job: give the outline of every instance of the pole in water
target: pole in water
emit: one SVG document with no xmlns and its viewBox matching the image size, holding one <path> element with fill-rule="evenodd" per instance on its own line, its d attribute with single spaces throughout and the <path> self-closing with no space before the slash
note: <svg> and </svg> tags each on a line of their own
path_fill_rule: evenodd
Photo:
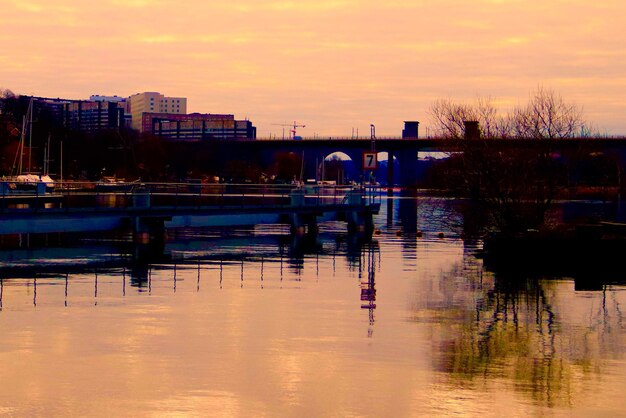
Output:
<svg viewBox="0 0 626 418">
<path fill-rule="evenodd" d="M 261 276 L 260 274 L 261 282 L 261 288 L 263 288 L 264 274 L 264 258 L 262 255 L 261 260 Z"/>
<path fill-rule="evenodd" d="M 244 275 L 244 261 L 242 257 L 241 264 L 241 287 L 243 287 Z"/>
<path fill-rule="evenodd" d="M 177 266 L 178 265 L 174 264 L 174 268 L 173 285 L 173 292 L 176 293 L 177 287 Z"/>
<path fill-rule="evenodd" d="M 220 289 L 222 289 L 223 270 L 223 260 L 220 260 L 220 270 L 219 279 Z"/>
<path fill-rule="evenodd" d="M 200 261 L 198 261 L 197 276 L 197 292 L 199 292 L 200 288 Z"/>
</svg>

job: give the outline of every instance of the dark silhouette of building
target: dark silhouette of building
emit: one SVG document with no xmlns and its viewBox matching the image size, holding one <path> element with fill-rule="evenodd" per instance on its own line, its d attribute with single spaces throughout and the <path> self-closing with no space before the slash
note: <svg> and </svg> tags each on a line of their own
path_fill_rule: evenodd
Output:
<svg viewBox="0 0 626 418">
<path fill-rule="evenodd" d="M 418 138 L 418 132 L 419 122 L 417 121 L 406 121 L 404 122 L 405 126 L 402 132 L 402 137 L 403 139 L 408 138 Z"/>
</svg>

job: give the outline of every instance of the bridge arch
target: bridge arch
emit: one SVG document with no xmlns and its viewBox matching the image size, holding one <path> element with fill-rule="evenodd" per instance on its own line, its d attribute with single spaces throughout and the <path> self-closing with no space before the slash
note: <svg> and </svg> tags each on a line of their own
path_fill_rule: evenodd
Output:
<svg viewBox="0 0 626 418">
<path fill-rule="evenodd" d="M 305 180 L 313 180 L 318 181 L 322 180 L 329 181 L 335 181 L 339 184 L 345 184 L 354 180 L 358 180 L 360 176 L 360 153 L 351 152 L 344 150 L 325 147 L 314 153 L 308 153 L 305 157 L 304 168 Z"/>
<path fill-rule="evenodd" d="M 341 151 L 336 151 L 325 156 L 325 157 L 321 162 L 319 179 L 325 181 L 334 181 L 338 184 L 345 184 L 357 178 L 358 178 L 358 161 L 356 161 L 347 154 Z"/>
</svg>

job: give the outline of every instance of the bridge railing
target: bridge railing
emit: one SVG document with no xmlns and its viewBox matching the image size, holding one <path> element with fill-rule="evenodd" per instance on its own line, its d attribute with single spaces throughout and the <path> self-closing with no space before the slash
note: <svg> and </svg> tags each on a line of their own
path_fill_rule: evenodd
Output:
<svg viewBox="0 0 626 418">
<path fill-rule="evenodd" d="M 179 183 L 119 182 L 73 182 L 55 183 L 54 190 L 36 189 L 32 192 L 14 192 L 10 190 L 0 196 L 0 210 L 91 209 L 91 210 L 106 209 L 202 207 L 228 208 L 293 206 L 295 202 L 293 196 L 298 193 L 302 194 L 301 205 L 312 206 L 352 204 L 356 201 L 348 201 L 346 196 L 355 193 L 362 197 L 361 204 L 368 205 L 379 203 L 381 194 L 378 186 L 318 184 L 240 184 L 191 182 Z"/>
</svg>

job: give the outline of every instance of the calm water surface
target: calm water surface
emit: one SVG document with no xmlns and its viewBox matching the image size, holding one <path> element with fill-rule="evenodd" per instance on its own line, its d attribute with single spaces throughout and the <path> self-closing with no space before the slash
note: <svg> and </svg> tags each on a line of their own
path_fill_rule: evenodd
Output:
<svg viewBox="0 0 626 418">
<path fill-rule="evenodd" d="M 0 416 L 87 416 L 353 417 L 472 416 L 626 416 L 626 330 L 622 312 L 626 305 L 626 288 L 619 284 L 624 277 L 598 275 L 592 286 L 581 286 L 574 278 L 549 276 L 534 280 L 522 275 L 490 273 L 475 255 L 477 243 L 465 242 L 449 227 L 458 220 L 429 201 L 396 200 L 389 217 L 385 210 L 376 220 L 381 232 L 370 243 L 345 235 L 343 224 L 324 225 L 317 239 L 292 239 L 282 226 L 232 229 L 187 231 L 171 236 L 159 255 L 109 240 L 84 240 L 63 247 L 31 245 L 29 249 L 1 251 L 0 378 Z"/>
</svg>

